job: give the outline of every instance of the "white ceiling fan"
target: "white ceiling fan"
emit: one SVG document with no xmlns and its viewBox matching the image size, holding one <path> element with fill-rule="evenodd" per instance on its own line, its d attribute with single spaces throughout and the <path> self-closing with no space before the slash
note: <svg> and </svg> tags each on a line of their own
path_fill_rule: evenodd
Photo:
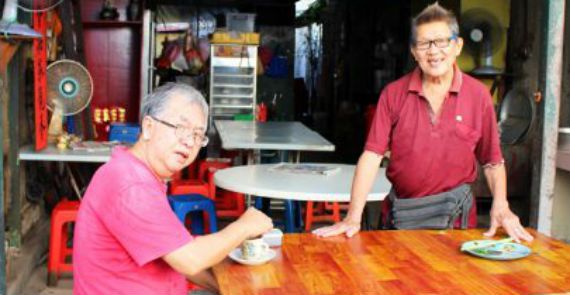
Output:
<svg viewBox="0 0 570 295">
<path fill-rule="evenodd" d="M 36 31 L 32 29 L 26 24 L 17 23 L 18 8 L 24 11 L 31 12 L 35 12 L 46 11 L 52 9 L 64 1 L 62 0 L 20 0 L 20 4 L 17 0 L 5 0 L 2 18 L 0 21 L 0 34 L 4 35 L 8 37 L 13 36 L 20 36 L 33 37 L 35 38 L 43 36 Z"/>
</svg>

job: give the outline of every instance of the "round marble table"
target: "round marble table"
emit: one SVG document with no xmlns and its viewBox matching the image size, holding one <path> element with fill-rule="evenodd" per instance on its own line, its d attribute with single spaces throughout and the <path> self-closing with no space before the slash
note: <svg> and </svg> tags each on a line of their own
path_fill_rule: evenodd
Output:
<svg viewBox="0 0 570 295">
<path fill-rule="evenodd" d="M 349 202 L 351 187 L 355 169 L 355 165 L 337 164 L 322 164 L 317 164 L 333 167 L 338 167 L 338 170 L 328 175 L 321 175 L 291 172 L 287 171 L 273 171 L 271 168 L 278 164 L 269 164 L 240 166 L 224 169 L 217 172 L 214 177 L 216 185 L 227 190 L 253 195 L 277 199 L 308 201 L 328 201 Z M 368 197 L 368 201 L 376 201 L 383 200 L 390 191 L 391 184 L 386 177 L 384 168 L 380 168 L 376 180 Z"/>
</svg>

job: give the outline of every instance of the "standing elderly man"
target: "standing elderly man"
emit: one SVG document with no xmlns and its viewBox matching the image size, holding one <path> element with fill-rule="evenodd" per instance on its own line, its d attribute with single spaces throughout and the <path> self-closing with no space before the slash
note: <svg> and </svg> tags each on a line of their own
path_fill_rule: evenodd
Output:
<svg viewBox="0 0 570 295">
<path fill-rule="evenodd" d="M 463 41 L 459 36 L 457 20 L 452 13 L 436 3 L 426 7 L 412 22 L 411 52 L 419 66 L 414 71 L 387 86 L 380 96 L 374 121 L 364 151 L 359 160 L 353 181 L 351 202 L 346 219 L 332 226 L 318 229 L 313 232 L 320 236 L 330 236 L 345 233 L 349 238 L 360 230 L 361 218 L 367 197 L 383 156 L 387 150 L 391 150 L 391 159 L 386 175 L 394 186 L 390 194 L 391 208 L 390 226 L 396 228 L 445 228 L 451 226 L 476 227 L 476 211 L 469 185 L 477 179 L 477 161 L 483 165 L 484 173 L 493 196 L 490 228 L 484 235 L 492 237 L 500 226 L 516 241 L 524 240 L 530 241 L 534 238 L 521 226 L 519 219 L 509 208 L 506 190 L 506 175 L 491 96 L 483 84 L 460 71 L 456 64 L 456 58 L 461 52 Z"/>
<path fill-rule="evenodd" d="M 118 147 L 113 150 L 110 161 L 97 170 L 81 203 L 75 228 L 73 261 L 74 279 L 74 294 L 187 294 L 186 278 L 215 292 L 218 286 L 209 268 L 219 262 L 245 239 L 260 235 L 272 228 L 272 220 L 259 211 L 250 208 L 236 221 L 217 233 L 198 237 L 191 236 L 169 207 L 166 195 L 166 182 L 171 176 L 191 163 L 201 148 L 207 145 L 208 139 L 205 134 L 208 114 L 208 108 L 202 95 L 190 86 L 170 83 L 157 89 L 143 101 L 141 116 L 142 135 L 132 148 Z"/>
</svg>

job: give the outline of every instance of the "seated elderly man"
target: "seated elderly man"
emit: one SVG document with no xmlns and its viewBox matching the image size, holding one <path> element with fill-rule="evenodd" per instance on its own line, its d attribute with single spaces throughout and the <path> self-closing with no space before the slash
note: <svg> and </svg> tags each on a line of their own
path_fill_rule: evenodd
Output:
<svg viewBox="0 0 570 295">
<path fill-rule="evenodd" d="M 73 258 L 74 294 L 187 294 L 186 278 L 215 292 L 218 286 L 209 268 L 219 262 L 245 239 L 260 235 L 272 228 L 272 220 L 254 208 L 249 208 L 238 220 L 216 233 L 198 237 L 193 237 L 170 209 L 166 194 L 166 180 L 192 162 L 201 148 L 205 146 L 208 140 L 205 134 L 208 115 L 208 107 L 202 95 L 190 86 L 170 83 L 157 89 L 143 101 L 141 116 L 142 133 L 139 139 L 132 148 L 118 147 L 113 150 L 111 160 L 97 170 L 87 190 L 80 207 L 75 229 Z"/>
</svg>

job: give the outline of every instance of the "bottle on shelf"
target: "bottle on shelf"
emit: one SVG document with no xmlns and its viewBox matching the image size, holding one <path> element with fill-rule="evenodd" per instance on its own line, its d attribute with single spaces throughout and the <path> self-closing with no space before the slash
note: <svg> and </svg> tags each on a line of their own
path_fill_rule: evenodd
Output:
<svg viewBox="0 0 570 295">
<path fill-rule="evenodd" d="M 139 0 L 130 0 L 128 5 L 126 9 L 127 20 L 132 21 L 136 21 L 140 20 L 141 16 L 142 7 L 141 6 L 141 1 Z"/>
<path fill-rule="evenodd" d="M 266 122 L 267 120 L 267 107 L 264 102 L 261 102 L 257 107 L 257 113 L 256 120 L 260 122 Z"/>
</svg>

